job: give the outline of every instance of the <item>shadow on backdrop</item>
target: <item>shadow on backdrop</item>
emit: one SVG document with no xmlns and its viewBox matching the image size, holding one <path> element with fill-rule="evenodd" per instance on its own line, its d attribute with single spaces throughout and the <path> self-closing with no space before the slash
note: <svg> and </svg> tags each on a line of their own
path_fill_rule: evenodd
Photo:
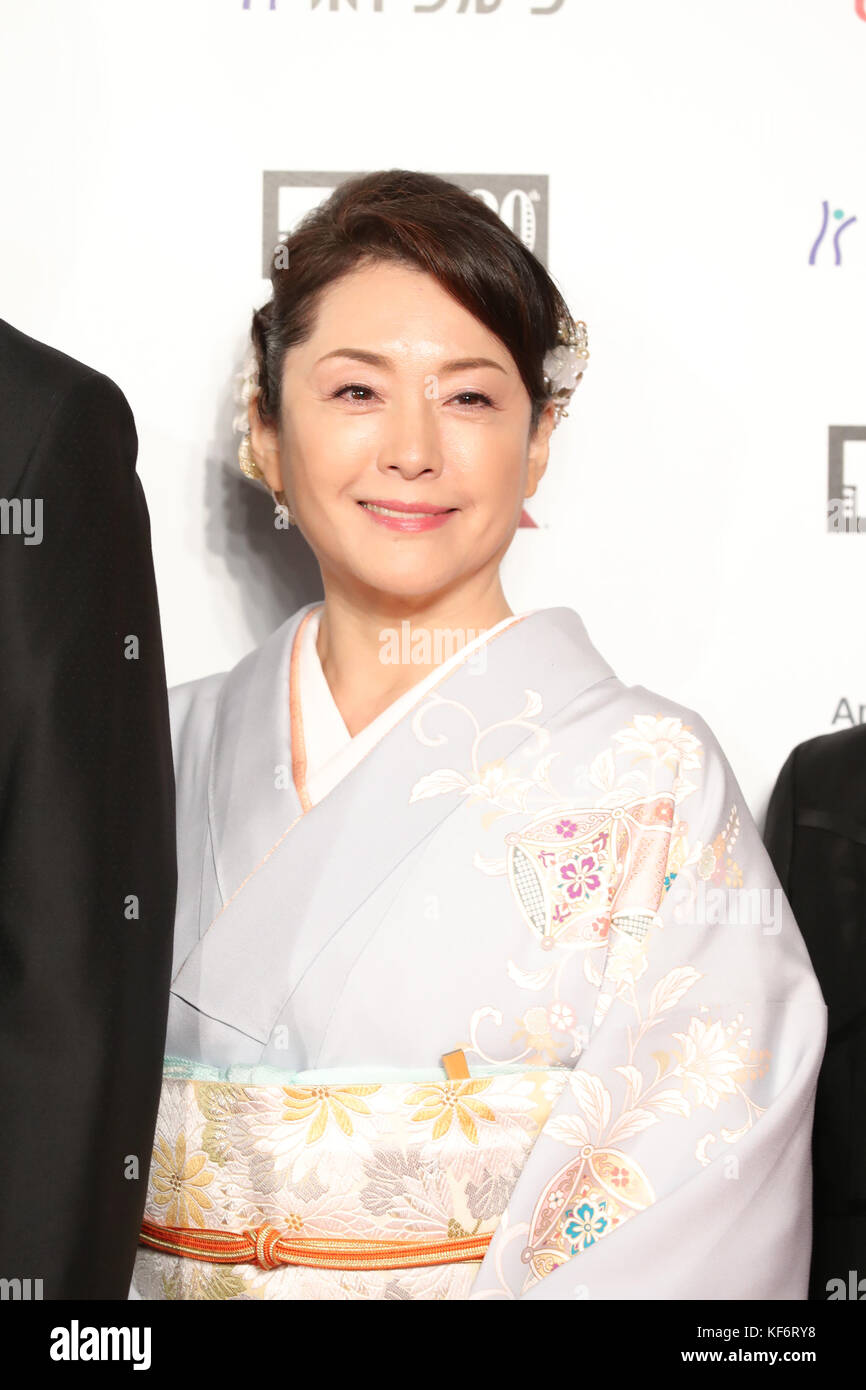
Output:
<svg viewBox="0 0 866 1390">
<path fill-rule="evenodd" d="M 248 479 L 240 470 L 237 453 L 241 435 L 233 430 L 233 420 L 241 407 L 235 398 L 233 382 L 228 380 L 219 400 L 213 432 L 207 449 L 204 488 L 207 551 L 222 559 L 240 595 L 252 646 L 257 646 L 301 606 L 324 597 L 316 558 L 296 526 L 278 530 L 274 525 L 274 504 L 265 484 Z M 236 361 L 243 361 L 243 351 L 236 354 Z"/>
</svg>

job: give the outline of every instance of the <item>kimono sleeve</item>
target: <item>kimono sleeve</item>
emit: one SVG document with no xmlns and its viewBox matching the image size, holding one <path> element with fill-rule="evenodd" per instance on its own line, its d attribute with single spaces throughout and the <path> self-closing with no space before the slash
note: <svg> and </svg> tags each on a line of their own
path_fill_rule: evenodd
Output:
<svg viewBox="0 0 866 1390">
<path fill-rule="evenodd" d="M 731 769 L 710 729 L 689 710 L 687 726 L 701 754 L 672 779 L 673 810 L 663 886 L 657 899 L 621 915 L 613 911 L 589 1037 L 531 1150 L 468 1298 L 613 1299 L 806 1299 L 811 1245 L 811 1135 L 815 1089 L 826 1038 L 826 1008 L 801 934 Z"/>
</svg>

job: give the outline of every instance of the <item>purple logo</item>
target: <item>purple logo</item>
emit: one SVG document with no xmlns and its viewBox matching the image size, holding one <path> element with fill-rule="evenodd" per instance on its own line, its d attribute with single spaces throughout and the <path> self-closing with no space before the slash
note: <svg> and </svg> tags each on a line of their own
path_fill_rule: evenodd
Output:
<svg viewBox="0 0 866 1390">
<path fill-rule="evenodd" d="M 853 216 L 844 221 L 840 220 L 845 216 L 842 209 L 834 209 L 832 217 L 838 224 L 832 238 L 836 265 L 841 265 L 841 255 L 839 243 L 841 233 L 858 219 Z M 823 216 L 822 224 L 817 238 L 812 246 L 809 258 L 809 264 L 814 266 L 817 253 L 828 231 L 831 216 L 828 203 L 825 199 L 822 204 Z"/>
</svg>

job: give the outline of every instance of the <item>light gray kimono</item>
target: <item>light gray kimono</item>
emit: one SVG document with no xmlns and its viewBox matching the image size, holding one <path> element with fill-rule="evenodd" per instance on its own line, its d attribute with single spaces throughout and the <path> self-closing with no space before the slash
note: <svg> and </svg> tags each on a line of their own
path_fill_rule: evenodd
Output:
<svg viewBox="0 0 866 1390">
<path fill-rule="evenodd" d="M 811 1241 L 810 1144 L 814 1091 L 825 1040 L 826 1010 L 808 955 L 735 778 L 712 732 L 697 714 L 643 688 L 624 686 L 591 643 L 578 613 L 566 607 L 537 610 L 492 636 L 476 657 L 449 671 L 319 803 L 304 809 L 301 750 L 292 746 L 290 657 L 305 606 L 232 670 L 170 691 L 178 796 L 179 885 L 167 1054 L 250 1079 L 278 1075 L 443 1079 L 442 1054 L 461 1048 L 474 1079 L 512 1068 L 559 1074 L 545 1121 L 501 1194 L 500 1218 L 488 1248 L 456 1298 L 805 1298 Z M 479 1100 L 465 1134 L 486 1120 Z M 484 1171 L 479 1169 L 472 1199 L 482 1203 Z"/>
</svg>

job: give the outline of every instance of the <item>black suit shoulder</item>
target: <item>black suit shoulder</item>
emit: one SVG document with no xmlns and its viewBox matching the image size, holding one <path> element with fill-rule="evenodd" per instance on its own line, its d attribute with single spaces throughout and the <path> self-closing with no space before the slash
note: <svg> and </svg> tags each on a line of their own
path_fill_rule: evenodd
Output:
<svg viewBox="0 0 866 1390">
<path fill-rule="evenodd" d="M 853 818 L 859 824 L 866 824 L 866 725 L 858 725 L 811 738 L 796 746 L 789 757 L 792 766 L 794 807 L 798 812 L 805 808 L 826 811 Z"/>
<path fill-rule="evenodd" d="M 3 432 L 0 453 L 0 494 L 10 498 L 23 483 L 25 473 L 39 465 L 46 452 L 45 443 L 89 423 L 95 413 L 101 428 L 112 431 L 123 445 L 118 457 L 128 459 L 131 451 L 134 467 L 138 442 L 132 412 L 123 391 L 110 377 L 53 347 L 36 340 L 0 318 L 0 426 Z M 51 465 L 62 463 L 63 453 L 59 450 Z M 28 475 L 27 488 L 32 492 L 35 479 Z"/>
<path fill-rule="evenodd" d="M 802 830 L 812 830 L 856 841 L 866 841 L 866 724 L 812 737 L 795 746 L 782 766 L 770 798 L 766 817 L 764 841 L 782 884 L 790 895 L 794 860 L 799 847 L 798 836 Z"/>
<path fill-rule="evenodd" d="M 31 337 L 0 318 L 0 392 L 19 391 L 43 405 L 58 393 L 63 394 L 94 374 L 95 369 L 52 346 Z"/>
</svg>

